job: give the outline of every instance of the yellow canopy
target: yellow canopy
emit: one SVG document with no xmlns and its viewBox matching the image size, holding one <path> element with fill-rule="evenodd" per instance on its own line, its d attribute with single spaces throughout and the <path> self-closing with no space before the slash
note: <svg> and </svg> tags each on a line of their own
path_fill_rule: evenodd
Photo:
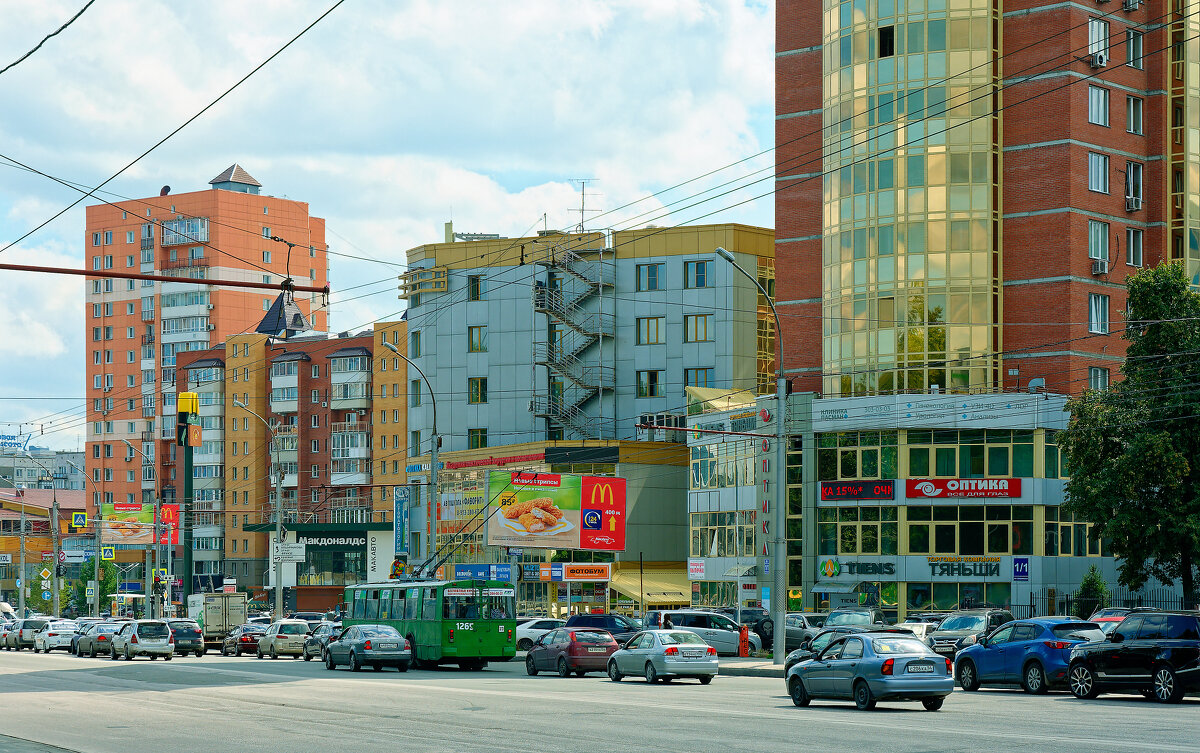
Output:
<svg viewBox="0 0 1200 753">
<path fill-rule="evenodd" d="M 688 401 L 689 415 L 719 411 L 731 410 L 755 406 L 757 396 L 754 390 L 743 390 L 731 391 L 727 389 L 689 386 L 685 386 L 685 391 Z"/>
<path fill-rule="evenodd" d="M 664 607 L 687 606 L 691 604 L 691 587 L 684 569 L 648 569 L 640 574 L 635 564 L 629 569 L 621 569 L 611 577 L 610 588 L 634 600 L 640 605 L 644 603 L 647 608 Z"/>
</svg>

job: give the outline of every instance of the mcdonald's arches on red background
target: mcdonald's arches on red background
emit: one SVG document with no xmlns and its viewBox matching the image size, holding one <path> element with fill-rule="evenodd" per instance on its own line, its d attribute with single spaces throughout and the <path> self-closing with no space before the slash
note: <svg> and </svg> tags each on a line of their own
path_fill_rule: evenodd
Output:
<svg viewBox="0 0 1200 753">
<path fill-rule="evenodd" d="M 626 480 L 622 478 L 597 476 L 583 476 L 581 480 L 581 509 L 580 548 L 586 550 L 624 551 L 625 547 L 626 515 Z"/>
</svg>

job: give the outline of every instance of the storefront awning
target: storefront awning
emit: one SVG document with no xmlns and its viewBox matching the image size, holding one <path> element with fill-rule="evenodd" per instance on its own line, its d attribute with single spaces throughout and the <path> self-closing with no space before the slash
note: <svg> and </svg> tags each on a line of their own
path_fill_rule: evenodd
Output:
<svg viewBox="0 0 1200 753">
<path fill-rule="evenodd" d="M 815 593 L 854 593 L 860 583 L 856 583 L 833 582 L 824 581 L 822 582 L 817 582 L 811 590 Z"/>
<path fill-rule="evenodd" d="M 691 601 L 691 587 L 684 570 L 653 570 L 641 574 L 635 569 L 620 571 L 614 574 L 609 584 L 612 589 L 638 602 L 650 605 L 689 605 Z"/>
<path fill-rule="evenodd" d="M 733 567 L 728 568 L 724 575 L 727 577 L 744 577 L 755 576 L 757 573 L 757 565 L 736 565 Z"/>
</svg>

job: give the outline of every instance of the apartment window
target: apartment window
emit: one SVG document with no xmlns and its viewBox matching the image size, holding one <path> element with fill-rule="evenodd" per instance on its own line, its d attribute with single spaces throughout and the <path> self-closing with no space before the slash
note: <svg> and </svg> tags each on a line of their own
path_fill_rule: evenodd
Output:
<svg viewBox="0 0 1200 753">
<path fill-rule="evenodd" d="M 113 269 L 113 255 L 104 255 L 104 269 Z"/>
<path fill-rule="evenodd" d="M 472 326 L 468 327 L 468 351 L 478 353 L 483 352 L 487 352 L 488 348 L 487 339 L 487 326 Z"/>
<path fill-rule="evenodd" d="M 1088 156 L 1088 170 L 1089 190 L 1109 194 L 1109 156 L 1090 152 Z"/>
<path fill-rule="evenodd" d="M 92 235 L 92 246 L 101 246 L 101 233 L 95 231 Z"/>
<path fill-rule="evenodd" d="M 129 244 L 133 243 L 135 234 L 134 231 L 126 231 L 126 243 Z"/>
<path fill-rule="evenodd" d="M 312 390 L 311 393 L 310 401 L 312 404 L 316 404 L 320 402 L 320 390 Z M 236 371 L 235 376 L 236 378 Z"/>
<path fill-rule="evenodd" d="M 657 344 L 662 344 L 665 327 L 665 317 L 644 317 L 636 319 L 637 326 L 636 337 L 636 345 Z"/>
<path fill-rule="evenodd" d="M 1131 205 L 1140 208 L 1143 196 L 1143 164 L 1136 162 L 1126 162 L 1126 198 L 1132 200 Z"/>
<path fill-rule="evenodd" d="M 270 227 L 262 226 L 262 237 L 269 239 L 272 234 Z"/>
<path fill-rule="evenodd" d="M 663 372 L 659 370 L 636 371 L 637 397 L 641 398 L 646 397 L 658 397 L 662 396 L 663 381 L 662 376 Z"/>
<path fill-rule="evenodd" d="M 636 266 L 636 273 L 637 277 L 636 286 L 636 291 L 653 291 L 661 289 L 662 269 L 664 264 L 642 264 Z"/>
<path fill-rule="evenodd" d="M 104 245 L 111 245 L 113 241 L 113 235 L 112 231 L 104 231 Z"/>
<path fill-rule="evenodd" d="M 409 395 L 410 407 L 417 407 L 421 405 L 421 382 L 418 378 L 410 381 Z"/>
<path fill-rule="evenodd" d="M 1110 95 L 1109 90 L 1101 87 L 1093 86 L 1088 86 L 1088 93 L 1089 99 L 1088 118 L 1089 122 L 1095 124 L 1103 126 L 1109 126 L 1109 109 Z"/>
<path fill-rule="evenodd" d="M 1100 222 L 1093 220 L 1089 220 L 1088 224 L 1089 230 L 1089 259 L 1108 261 L 1109 257 L 1108 231 L 1109 227 L 1108 223 Z"/>
<path fill-rule="evenodd" d="M 711 275 L 712 271 L 712 261 L 690 261 L 685 263 L 685 288 L 703 288 L 710 287 L 712 283 Z"/>
<path fill-rule="evenodd" d="M 487 377 L 475 377 L 468 379 L 468 402 L 472 404 L 481 404 L 487 402 Z"/>
<path fill-rule="evenodd" d="M 895 26 L 886 26 L 878 29 L 878 58 L 892 57 L 895 53 Z"/>
<path fill-rule="evenodd" d="M 310 478 L 320 478 L 320 470 L 319 465 L 315 464 L 310 464 Z"/>
<path fill-rule="evenodd" d="M 685 386 L 704 387 L 710 387 L 714 386 L 714 368 L 692 368 L 684 370 Z"/>
<path fill-rule="evenodd" d="M 320 440 L 314 439 L 310 441 L 310 453 L 320 453 Z"/>
<path fill-rule="evenodd" d="M 271 263 L 271 251 L 263 251 L 262 255 L 262 259 L 264 263 Z"/>
<path fill-rule="evenodd" d="M 410 334 L 409 356 L 413 358 L 418 358 L 422 356 L 421 339 L 421 331 L 415 331 Z"/>
<path fill-rule="evenodd" d="M 1143 33 L 1131 29 L 1126 31 L 1127 65 L 1134 68 L 1143 69 Z"/>
<path fill-rule="evenodd" d="M 1143 134 L 1143 99 L 1137 97 L 1129 96 L 1127 99 L 1127 132 L 1134 134 Z"/>
<path fill-rule="evenodd" d="M 410 431 L 409 450 L 409 454 L 413 456 L 418 455 L 420 452 L 421 439 L 419 430 Z"/>
<path fill-rule="evenodd" d="M 685 329 L 685 342 L 704 342 L 713 340 L 712 318 L 712 314 L 698 314 L 696 315 L 685 315 L 684 319 Z"/>
<path fill-rule="evenodd" d="M 1109 296 L 1098 294 L 1089 294 L 1089 332 L 1093 333 L 1104 334 L 1109 333 Z"/>
<path fill-rule="evenodd" d="M 1102 54 L 1107 56 L 1109 52 L 1109 22 L 1099 19 L 1090 19 L 1089 24 L 1089 55 L 1093 55 Z"/>
<path fill-rule="evenodd" d="M 1135 228 L 1126 228 L 1126 263 L 1131 266 L 1139 267 L 1143 267 L 1143 230 Z"/>
<path fill-rule="evenodd" d="M 1109 383 L 1109 369 L 1098 367 L 1089 367 L 1089 388 L 1093 390 L 1107 390 Z"/>
<path fill-rule="evenodd" d="M 313 378 L 320 378 L 320 365 L 315 363 L 312 367 L 312 370 L 311 374 Z"/>
<path fill-rule="evenodd" d="M 480 449 L 488 447 L 487 438 L 488 430 L 485 428 L 468 428 L 468 449 Z"/>
<path fill-rule="evenodd" d="M 135 333 L 135 329 L 132 327 L 127 327 L 127 339 L 132 339 L 136 336 Z"/>
<path fill-rule="evenodd" d="M 486 291 L 486 285 L 483 276 L 479 275 L 469 275 L 467 281 L 468 301 L 480 301 L 485 299 Z"/>
<path fill-rule="evenodd" d="M 311 416 L 310 426 L 317 429 L 320 425 L 320 414 L 315 414 Z"/>
</svg>

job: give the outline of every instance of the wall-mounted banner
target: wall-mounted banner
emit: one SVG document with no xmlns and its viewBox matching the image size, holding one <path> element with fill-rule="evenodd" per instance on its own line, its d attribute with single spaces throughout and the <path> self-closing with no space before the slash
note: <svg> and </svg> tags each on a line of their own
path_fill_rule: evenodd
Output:
<svg viewBox="0 0 1200 753">
<path fill-rule="evenodd" d="M 111 544 L 150 545 L 154 543 L 155 506 L 151 503 L 103 503 L 102 508 L 103 518 L 101 536 L 102 543 Z M 165 527 L 161 530 L 159 544 L 178 545 L 179 505 L 162 505 L 162 523 Z"/>
<path fill-rule="evenodd" d="M 488 545 L 542 548 L 623 551 L 625 546 L 626 504 L 626 479 L 612 477 L 502 471 L 492 470 L 488 478 Z"/>
<path fill-rule="evenodd" d="M 906 493 L 909 498 L 1019 498 L 1021 494 L 1021 478 L 1001 478 L 998 479 L 906 479 Z"/>
</svg>

